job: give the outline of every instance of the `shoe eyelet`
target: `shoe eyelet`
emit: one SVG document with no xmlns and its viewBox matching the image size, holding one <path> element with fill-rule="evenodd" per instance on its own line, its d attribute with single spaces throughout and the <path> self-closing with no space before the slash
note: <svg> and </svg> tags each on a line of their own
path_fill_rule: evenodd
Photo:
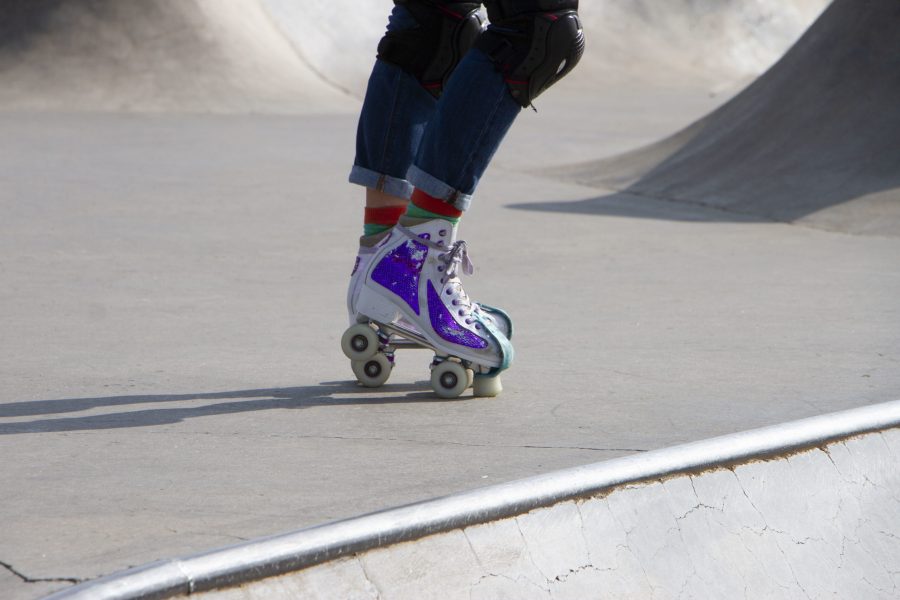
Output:
<svg viewBox="0 0 900 600">
<path fill-rule="evenodd" d="M 440 230 L 439 233 L 440 236 L 446 236 L 447 234 L 447 230 Z"/>
<path fill-rule="evenodd" d="M 452 295 L 452 290 L 448 289 L 446 292 L 447 296 Z"/>
<path fill-rule="evenodd" d="M 444 270 L 442 266 L 439 266 L 438 268 L 438 272 L 443 272 L 443 270 Z"/>
<path fill-rule="evenodd" d="M 465 312 L 463 310 L 459 310 L 461 311 L 458 311 L 458 315 L 461 317 L 465 315 Z"/>
</svg>

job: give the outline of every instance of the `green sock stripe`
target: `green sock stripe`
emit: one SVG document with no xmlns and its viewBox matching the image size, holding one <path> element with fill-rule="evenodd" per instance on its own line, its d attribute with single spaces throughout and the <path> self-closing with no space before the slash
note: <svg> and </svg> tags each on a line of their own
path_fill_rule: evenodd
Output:
<svg viewBox="0 0 900 600">
<path fill-rule="evenodd" d="M 442 215 L 428 211 L 417 206 L 411 202 L 407 207 L 406 216 L 421 219 L 442 219 L 450 222 L 455 225 L 460 221 L 460 218 Z"/>
<path fill-rule="evenodd" d="M 389 230 L 392 226 L 376 224 L 374 223 L 365 223 L 364 226 L 364 236 L 370 236 L 378 234 Z"/>
</svg>

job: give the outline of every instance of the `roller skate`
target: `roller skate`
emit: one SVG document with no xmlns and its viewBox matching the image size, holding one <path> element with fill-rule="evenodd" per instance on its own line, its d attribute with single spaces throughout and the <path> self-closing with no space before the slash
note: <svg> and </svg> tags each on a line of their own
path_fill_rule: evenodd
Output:
<svg viewBox="0 0 900 600">
<path fill-rule="evenodd" d="M 474 271 L 464 242 L 455 240 L 455 227 L 448 221 L 435 219 L 398 225 L 379 240 L 375 239 L 362 244 L 352 276 L 347 300 L 351 326 L 342 337 L 342 348 L 360 382 L 367 387 L 378 387 L 387 381 L 395 363 L 395 351 L 406 348 L 427 348 L 436 352 L 431 367 L 431 386 L 440 397 L 455 399 L 471 386 L 476 396 L 496 396 L 503 388 L 498 374 L 512 363 L 513 350 L 509 340 L 512 334 L 512 322 L 504 311 L 472 302 L 463 290 L 459 277 L 459 269 L 470 275 Z"/>
</svg>

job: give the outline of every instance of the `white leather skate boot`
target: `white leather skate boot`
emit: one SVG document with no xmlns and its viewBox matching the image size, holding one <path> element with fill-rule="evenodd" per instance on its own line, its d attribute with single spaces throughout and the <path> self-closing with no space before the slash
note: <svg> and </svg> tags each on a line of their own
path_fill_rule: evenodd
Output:
<svg viewBox="0 0 900 600">
<path fill-rule="evenodd" d="M 342 340 L 343 351 L 354 363 L 354 371 L 362 383 L 367 384 L 366 377 L 377 373 L 376 381 L 393 366 L 392 355 L 384 356 L 390 350 L 392 336 L 435 350 L 436 356 L 432 366 L 432 387 L 442 397 L 455 397 L 468 387 L 467 369 L 474 374 L 475 395 L 494 396 L 502 389 L 497 375 L 512 363 L 513 347 L 499 325 L 501 319 L 511 332 L 508 317 L 499 319 L 469 299 L 459 279 L 460 269 L 469 274 L 473 272 L 465 242 L 455 240 L 456 229 L 451 222 L 440 219 L 433 219 L 406 227 L 397 225 L 376 247 L 375 251 L 359 261 L 369 263 L 365 269 L 357 267 L 357 297 L 350 301 L 358 325 L 349 329 Z"/>
</svg>

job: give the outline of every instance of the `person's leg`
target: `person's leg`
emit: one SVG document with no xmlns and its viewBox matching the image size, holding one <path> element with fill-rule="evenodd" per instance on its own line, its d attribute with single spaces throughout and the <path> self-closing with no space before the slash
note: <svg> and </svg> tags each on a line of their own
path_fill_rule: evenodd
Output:
<svg viewBox="0 0 900 600">
<path fill-rule="evenodd" d="M 406 177 L 415 187 L 405 218 L 378 244 L 362 277 L 357 303 L 359 327 L 351 327 L 346 333 L 345 354 L 368 367 L 369 355 L 358 354 L 349 340 L 372 336 L 370 323 L 383 333 L 401 331 L 406 338 L 419 340 L 436 351 L 431 383 L 439 394 L 459 395 L 460 368 L 470 369 L 476 373 L 475 395 L 496 395 L 501 390 L 497 375 L 512 363 L 513 349 L 497 318 L 469 300 L 460 283 L 460 271 L 471 273 L 465 242 L 456 241 L 456 226 L 490 161 L 518 113 L 538 94 L 573 67 L 581 53 L 576 47 L 582 32 L 574 11 L 554 13 L 542 10 L 544 1 L 556 7 L 568 1 L 577 6 L 577 0 L 490 0 L 488 12 L 500 17 L 487 38 L 490 43 L 468 52 L 450 79 L 443 78 L 443 94 L 426 127 L 414 162 Z M 410 5 L 438 7 L 447 12 L 450 3 L 439 0 L 409 0 Z M 561 34 L 561 26 L 575 23 L 577 27 Z M 373 371 L 381 372 L 377 358 L 372 357 Z M 542 12 L 522 12 L 525 7 L 538 7 Z"/>
<path fill-rule="evenodd" d="M 415 161 L 408 173 L 408 179 L 416 187 L 409 213 L 414 216 L 428 216 L 422 212 L 457 219 L 469 207 L 473 193 L 492 158 L 515 119 L 521 111 L 521 107 L 510 95 L 503 75 L 483 52 L 474 48 L 465 56 L 438 102 L 437 109 L 427 126 Z"/>
<path fill-rule="evenodd" d="M 396 207 L 405 206 L 413 189 L 405 177 L 416 153 L 426 125 L 434 113 L 436 100 L 462 56 L 476 41 L 482 30 L 481 21 L 477 13 L 482 3 L 439 0 L 408 0 L 395 3 L 386 32 L 378 46 L 378 58 L 369 81 L 357 134 L 357 153 L 349 181 L 366 186 L 366 235 L 378 234 L 393 224 L 387 222 Z"/>
<path fill-rule="evenodd" d="M 578 0 L 485 0 L 491 25 L 465 57 L 450 80 L 427 127 L 414 164 L 407 176 L 416 189 L 412 197 L 411 213 L 418 207 L 441 216 L 458 218 L 470 205 L 472 196 L 483 174 L 521 108 L 531 105 L 532 100 L 572 70 L 579 61 L 584 50 L 584 37 L 577 11 Z"/>
<path fill-rule="evenodd" d="M 415 156 L 426 125 L 435 111 L 436 99 L 424 89 L 418 80 L 399 66 L 377 59 L 369 79 L 357 129 L 356 154 L 348 181 L 365 187 L 364 227 L 347 294 L 347 308 L 350 321 L 354 322 L 356 315 L 355 304 L 362 283 L 361 278 L 375 250 L 375 246 L 404 213 L 413 188 L 406 178 L 406 174 Z M 395 6 L 389 18 L 386 37 L 417 28 L 418 23 L 411 13 L 402 6 Z"/>
<path fill-rule="evenodd" d="M 407 179 L 416 186 L 401 224 L 434 237 L 435 233 L 429 229 L 429 219 L 437 223 L 437 234 L 447 233 L 446 245 L 455 245 L 457 226 L 491 160 L 521 109 L 531 104 L 532 100 L 571 70 L 580 59 L 584 42 L 583 34 L 577 14 L 577 0 L 546 0 L 547 7 L 560 10 L 534 12 L 534 8 L 541 8 L 542 1 L 490 0 L 486 4 L 493 23 L 464 58 L 445 87 L 434 116 L 428 123 L 415 163 L 410 169 Z M 466 322 L 477 321 L 497 330 L 508 340 L 512 338 L 512 321 L 504 311 L 471 302 L 463 290 L 458 278 L 441 278 L 439 283 L 453 286 L 452 303 Z"/>
<path fill-rule="evenodd" d="M 364 272 L 375 246 L 396 223 L 405 210 L 413 189 L 406 176 L 416 154 L 426 126 L 434 114 L 437 100 L 460 58 L 476 40 L 481 31 L 481 22 L 477 14 L 481 2 L 448 2 L 425 0 L 415 0 L 396 5 L 391 14 L 386 33 L 379 44 L 377 60 L 370 77 L 357 131 L 356 155 L 349 182 L 365 186 L 364 229 L 347 296 L 347 304 L 351 323 L 355 317 L 355 302 L 361 284 L 359 274 Z"/>
<path fill-rule="evenodd" d="M 453 385 L 442 388 L 444 378 L 456 383 L 460 379 L 445 371 L 459 368 L 445 356 L 456 357 L 475 373 L 475 394 L 490 396 L 500 392 L 498 374 L 511 364 L 513 352 L 509 339 L 512 330 L 511 321 L 502 311 L 485 308 L 469 300 L 458 277 L 471 269 L 464 243 L 456 241 L 456 223 L 461 210 L 420 190 L 415 192 L 407 214 L 376 249 L 362 283 L 357 302 L 360 313 L 380 326 L 409 327 L 440 354 L 433 366 L 432 383 L 439 395 L 455 389 Z M 484 54 L 469 51 L 445 86 L 435 112 L 425 129 L 433 136 L 446 135 L 452 146 L 440 152 L 457 153 L 446 167 L 457 166 L 456 172 L 470 180 L 470 194 L 521 107 L 512 100 L 502 76 Z M 408 177 L 419 176 L 413 166 Z M 435 169 L 439 177 L 450 171 Z M 440 146 L 440 139 L 432 139 L 433 146 Z"/>
<path fill-rule="evenodd" d="M 416 153 L 426 125 L 434 113 L 436 100 L 422 88 L 418 81 L 398 67 L 378 60 L 370 77 L 357 131 L 356 154 L 349 181 L 366 188 L 366 207 L 370 209 L 405 207 L 413 187 L 405 177 Z M 393 13 L 403 15 L 403 9 L 397 7 Z M 365 233 L 369 235 L 378 232 L 369 227 Z M 373 224 L 391 226 L 395 223 L 383 222 Z M 367 213 L 367 224 L 372 224 L 371 215 Z M 392 15 L 392 23 L 403 22 Z"/>
</svg>

